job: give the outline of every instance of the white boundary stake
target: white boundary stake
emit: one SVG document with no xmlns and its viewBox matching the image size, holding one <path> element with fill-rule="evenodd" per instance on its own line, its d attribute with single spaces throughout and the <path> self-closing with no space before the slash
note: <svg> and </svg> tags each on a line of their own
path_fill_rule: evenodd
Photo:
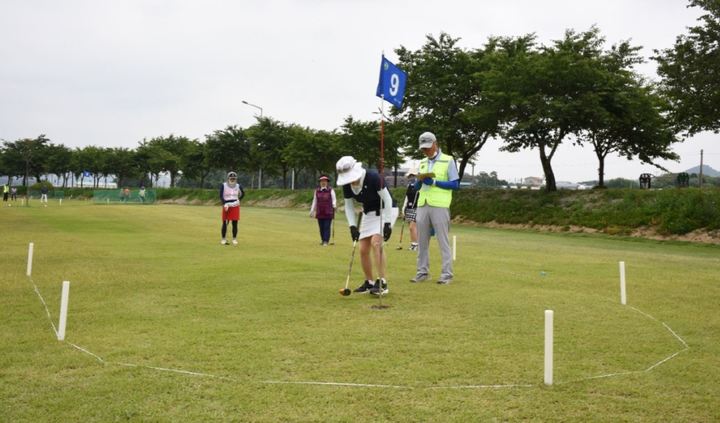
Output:
<svg viewBox="0 0 720 423">
<path fill-rule="evenodd" d="M 34 243 L 30 241 L 28 251 L 28 257 L 26 274 L 28 277 L 31 276 L 32 270 L 33 253 L 34 247 Z"/>
<path fill-rule="evenodd" d="M 452 247 L 453 253 L 453 261 L 456 261 L 457 245 L 457 236 L 455 235 L 453 235 L 453 243 Z"/>
<path fill-rule="evenodd" d="M 61 297 L 60 315 L 59 320 L 58 330 L 57 337 L 59 341 L 63 341 L 65 338 L 66 324 L 69 295 L 70 281 L 63 281 Z"/>
<path fill-rule="evenodd" d="M 622 305 L 626 305 L 626 285 L 625 268 L 625 264 L 624 260 L 619 262 L 620 282 L 620 289 L 621 303 Z"/>
<path fill-rule="evenodd" d="M 62 206 L 62 198 L 60 198 L 59 201 L 59 206 Z"/>
<path fill-rule="evenodd" d="M 544 357 L 544 383 L 547 385 L 553 385 L 553 317 L 554 313 L 553 310 L 545 310 L 545 341 L 544 348 L 545 352 Z"/>
</svg>

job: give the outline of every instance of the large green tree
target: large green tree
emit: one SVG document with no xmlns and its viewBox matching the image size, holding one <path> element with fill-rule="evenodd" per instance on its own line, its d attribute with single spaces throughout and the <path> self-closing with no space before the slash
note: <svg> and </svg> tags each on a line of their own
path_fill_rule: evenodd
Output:
<svg viewBox="0 0 720 423">
<path fill-rule="evenodd" d="M 117 186 L 120 187 L 127 185 L 127 180 L 131 177 L 137 176 L 140 172 L 135 155 L 136 155 L 135 151 L 125 148 L 112 148 L 110 149 L 106 149 L 105 155 L 105 165 L 107 173 L 115 176 Z"/>
<path fill-rule="evenodd" d="M 205 180 L 213 169 L 208 153 L 208 147 L 206 143 L 203 143 L 193 139 L 190 146 L 187 155 L 187 161 L 184 166 L 185 178 L 196 180 L 199 187 L 203 188 L 205 184 Z"/>
<path fill-rule="evenodd" d="M 178 176 L 182 171 L 183 166 L 187 163 L 188 155 L 191 148 L 191 141 L 188 137 L 172 135 L 152 138 L 146 143 L 151 147 L 154 152 L 153 160 L 158 164 L 162 171 L 168 173 L 170 177 L 170 186 L 174 187 Z"/>
<path fill-rule="evenodd" d="M 229 126 L 221 130 L 217 130 L 205 137 L 205 141 L 209 163 L 211 167 L 228 171 L 237 171 L 244 170 L 253 171 L 257 169 L 256 165 L 251 158 L 251 153 L 250 142 L 245 130 L 238 126 Z"/>
<path fill-rule="evenodd" d="M 343 156 L 349 155 L 371 167 L 379 168 L 380 154 L 380 126 L 378 121 L 361 121 L 348 115 L 340 129 L 338 143 L 336 150 L 338 156 L 336 160 Z"/>
<path fill-rule="evenodd" d="M 655 52 L 653 59 L 658 62 L 658 73 L 662 78 L 662 88 L 671 100 L 671 109 L 673 120 L 690 134 L 708 130 L 720 133 L 720 3 L 716 0 L 690 0 L 689 6 L 703 9 L 705 13 L 698 19 L 699 25 L 690 27 L 687 34 L 679 35 L 676 40 L 675 45 L 671 48 Z"/>
<path fill-rule="evenodd" d="M 12 173 L 23 176 L 23 185 L 27 185 L 29 176 L 34 176 L 36 181 L 40 181 L 40 176 L 46 172 L 47 166 L 48 147 L 51 141 L 43 134 L 33 139 L 30 138 L 20 139 L 13 142 L 4 141 L 5 152 L 4 154 L 6 166 Z"/>
<path fill-rule="evenodd" d="M 283 123 L 268 117 L 257 118 L 257 123 L 247 129 L 247 134 L 251 141 L 251 153 L 253 160 L 259 164 L 264 174 L 271 176 L 281 176 L 283 183 L 283 188 L 287 188 L 287 177 L 291 166 L 283 152 L 290 143 L 291 139 L 289 127 Z"/>
<path fill-rule="evenodd" d="M 505 140 L 504 150 L 514 152 L 526 149 L 537 150 L 545 177 L 546 190 L 557 191 L 555 175 L 552 166 L 552 160 L 558 148 L 567 137 L 581 130 L 595 101 L 601 72 L 597 65 L 603 41 L 595 27 L 586 32 L 577 33 L 568 29 L 563 39 L 555 41 L 549 46 L 536 47 L 532 36 L 501 40 L 502 54 L 497 62 L 499 67 L 493 74 L 489 82 L 500 95 L 503 106 L 509 113 L 503 133 Z"/>
<path fill-rule="evenodd" d="M 495 94 L 488 91 L 497 87 L 485 84 L 486 75 L 491 71 L 492 57 L 496 52 L 496 42 L 492 38 L 483 49 L 467 50 L 458 47 L 459 38 L 454 38 L 443 32 L 438 37 L 427 36 L 426 43 L 418 50 L 412 51 L 402 46 L 396 50 L 399 60 L 399 66 L 409 73 L 403 109 L 392 111 L 408 126 L 402 139 L 406 142 L 407 151 L 415 157 L 420 157 L 417 145 L 417 136 L 426 130 L 435 133 L 444 152 L 460 160 L 459 170 L 461 178 L 468 163 L 481 149 L 488 140 L 499 133 L 503 109 L 497 106 Z"/>
<path fill-rule="evenodd" d="M 72 150 L 62 144 L 56 145 L 48 145 L 47 154 L 47 171 L 56 175 L 62 178 L 62 186 L 65 187 L 67 183 L 67 178 L 68 174 L 72 169 Z"/>
<path fill-rule="evenodd" d="M 670 150 L 671 145 L 678 141 L 667 116 L 667 104 L 654 88 L 632 69 L 634 65 L 643 61 L 637 53 L 640 49 L 626 41 L 614 46 L 595 61 L 598 71 L 591 75 L 596 77 L 594 92 L 585 95 L 580 130 L 575 133 L 578 143 L 588 142 L 593 148 L 598 160 L 598 187 L 604 187 L 605 160 L 611 152 L 631 160 L 637 156 L 641 161 L 665 169 L 655 163 L 655 159 L 677 159 L 677 155 Z"/>
</svg>

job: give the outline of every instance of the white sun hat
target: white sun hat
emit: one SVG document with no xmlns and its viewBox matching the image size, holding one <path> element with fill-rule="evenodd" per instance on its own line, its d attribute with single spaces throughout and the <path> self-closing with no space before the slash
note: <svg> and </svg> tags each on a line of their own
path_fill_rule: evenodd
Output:
<svg viewBox="0 0 720 423">
<path fill-rule="evenodd" d="M 423 132 L 419 137 L 419 148 L 421 149 L 425 148 L 429 148 L 436 142 L 436 138 L 434 134 L 431 132 Z"/>
<path fill-rule="evenodd" d="M 338 174 L 337 183 L 338 186 L 346 185 L 359 179 L 363 176 L 364 170 L 361 163 L 356 161 L 352 156 L 343 156 L 337 161 L 336 168 Z"/>
</svg>

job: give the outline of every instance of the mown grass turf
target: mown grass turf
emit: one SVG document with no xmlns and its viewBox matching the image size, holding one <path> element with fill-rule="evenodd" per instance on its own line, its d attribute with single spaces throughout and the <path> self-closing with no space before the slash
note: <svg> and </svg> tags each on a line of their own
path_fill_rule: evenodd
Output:
<svg viewBox="0 0 720 423">
<path fill-rule="evenodd" d="M 341 297 L 351 248 L 345 224 L 338 220 L 335 246 L 320 248 L 316 222 L 300 210 L 242 208 L 239 247 L 220 247 L 218 207 L 91 205 L 67 200 L 62 207 L 2 208 L 0 328 L 0 413 L 6 421 L 459 421 L 496 420 L 712 421 L 720 419 L 718 353 L 720 248 L 713 246 L 615 239 L 601 236 L 551 235 L 453 226 L 451 234 L 459 237 L 455 281 L 449 286 L 407 283 L 414 272 L 414 253 L 396 248 L 400 224 L 388 245 L 390 295 L 383 301 L 392 307 L 380 312 L 369 307 L 378 301 L 367 296 Z M 33 278 L 57 320 L 61 280 L 71 280 L 67 343 L 58 342 L 25 271 L 27 243 L 35 242 Z M 543 310 L 555 309 L 555 386 L 543 386 Z M 617 261 L 627 262 L 629 304 L 667 324 L 689 344 L 687 350 L 662 324 L 619 304 Z M 273 384 L 304 381 L 391 385 L 397 388 Z M 154 370 L 149 367 L 178 369 L 218 376 L 206 377 Z M 438 277 L 439 253 L 432 244 L 432 268 Z M 105 364 L 69 345 L 80 345 L 105 360 Z M 361 282 L 360 265 L 356 260 L 352 287 Z M 513 384 L 530 387 L 482 388 L 468 386 Z M 643 371 L 678 351 L 683 352 L 648 372 Z M 629 371 L 639 372 L 599 379 L 587 378 Z"/>
</svg>

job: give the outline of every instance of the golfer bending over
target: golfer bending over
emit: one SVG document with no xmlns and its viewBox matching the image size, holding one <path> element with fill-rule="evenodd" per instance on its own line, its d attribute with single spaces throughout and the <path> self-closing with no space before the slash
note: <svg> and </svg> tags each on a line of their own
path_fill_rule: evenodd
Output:
<svg viewBox="0 0 720 423">
<path fill-rule="evenodd" d="M 375 295 L 383 295 L 389 292 L 388 285 L 385 278 L 386 260 L 382 247 L 382 243 L 390 238 L 393 226 L 398 214 L 398 209 L 387 188 L 376 171 L 366 171 L 352 156 L 344 156 L 337 162 L 336 167 L 338 174 L 337 185 L 342 186 L 345 206 L 345 213 L 349 224 L 352 241 L 360 241 L 360 257 L 365 279 L 362 285 L 353 291 L 357 293 L 364 293 L 369 292 Z M 354 210 L 355 200 L 363 204 L 363 216 L 358 229 Z M 378 277 L 373 283 L 373 271 L 370 253 L 372 251 Z"/>
</svg>

